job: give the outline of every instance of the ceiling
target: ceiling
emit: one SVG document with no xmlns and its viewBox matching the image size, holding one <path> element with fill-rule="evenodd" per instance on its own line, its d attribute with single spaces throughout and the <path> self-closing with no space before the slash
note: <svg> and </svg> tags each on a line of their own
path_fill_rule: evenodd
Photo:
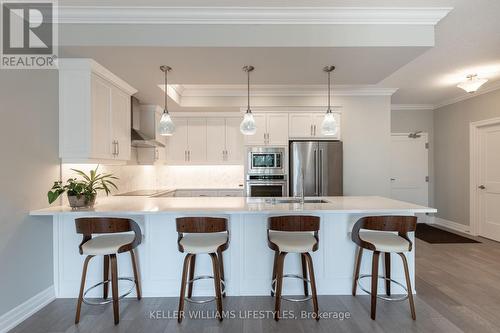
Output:
<svg viewBox="0 0 500 333">
<path fill-rule="evenodd" d="M 383 6 L 426 7 L 450 6 L 455 8 L 435 27 L 435 46 L 431 48 L 423 47 L 278 47 L 225 48 L 201 47 L 196 48 L 176 47 L 138 47 L 74 46 L 62 47 L 60 55 L 74 57 L 93 57 L 139 90 L 139 97 L 149 103 L 161 103 L 161 90 L 157 88 L 164 78 L 158 68 L 159 64 L 167 63 L 174 68 L 171 77 L 171 83 L 193 85 L 240 85 L 246 81 L 241 69 L 242 64 L 251 64 L 257 67 L 251 82 L 263 85 L 315 85 L 324 83 L 325 76 L 321 69 L 325 64 L 335 64 L 337 68 L 334 78 L 336 84 L 349 85 L 361 85 L 372 84 L 378 87 L 398 88 L 392 99 L 393 104 L 439 105 L 466 95 L 455 85 L 469 73 L 477 73 L 491 80 L 482 89 L 499 85 L 500 75 L 500 0 L 373 0 L 329 1 L 282 0 L 266 1 L 220 0 L 211 2 L 210 6 L 359 6 L 376 7 Z M 88 6 L 207 6 L 206 1 L 198 0 L 179 0 L 171 1 L 149 0 L 93 0 L 59 0 L 61 6 L 83 5 Z"/>
</svg>

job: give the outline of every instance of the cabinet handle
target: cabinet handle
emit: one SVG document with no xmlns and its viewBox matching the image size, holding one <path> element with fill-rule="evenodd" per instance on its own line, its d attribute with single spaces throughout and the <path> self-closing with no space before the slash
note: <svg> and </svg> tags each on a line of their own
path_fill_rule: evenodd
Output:
<svg viewBox="0 0 500 333">
<path fill-rule="evenodd" d="M 314 136 L 316 136 L 316 125 L 314 125 Z"/>
<path fill-rule="evenodd" d="M 117 151 L 116 155 L 119 156 L 120 152 L 119 143 L 118 139 L 116 142 Z"/>
<path fill-rule="evenodd" d="M 190 150 L 188 150 L 188 161 L 190 161 Z"/>
<path fill-rule="evenodd" d="M 187 152 L 185 149 L 185 161 L 187 161 Z"/>
<path fill-rule="evenodd" d="M 113 140 L 113 150 L 112 152 L 113 156 L 117 156 L 118 155 L 118 151 L 117 142 L 116 140 Z"/>
<path fill-rule="evenodd" d="M 313 126 L 311 123 L 310 128 L 310 135 L 313 136 Z"/>
<path fill-rule="evenodd" d="M 159 151 L 156 147 L 155 152 L 155 160 L 158 160 L 159 158 Z"/>
</svg>

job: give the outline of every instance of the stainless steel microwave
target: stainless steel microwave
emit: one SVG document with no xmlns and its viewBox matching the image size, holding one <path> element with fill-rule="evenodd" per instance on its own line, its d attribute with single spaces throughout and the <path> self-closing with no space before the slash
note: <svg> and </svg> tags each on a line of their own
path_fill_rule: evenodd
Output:
<svg viewBox="0 0 500 333">
<path fill-rule="evenodd" d="M 285 172 L 286 165 L 285 148 L 269 147 L 254 147 L 248 149 L 248 174 L 284 174 Z"/>
</svg>

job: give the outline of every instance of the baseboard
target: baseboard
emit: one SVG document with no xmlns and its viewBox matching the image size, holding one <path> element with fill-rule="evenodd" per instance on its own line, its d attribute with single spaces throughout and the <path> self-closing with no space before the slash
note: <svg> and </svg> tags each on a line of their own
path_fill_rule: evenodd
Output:
<svg viewBox="0 0 500 333">
<path fill-rule="evenodd" d="M 444 219 L 437 217 L 433 217 L 429 218 L 429 223 L 432 224 L 445 227 L 453 230 L 468 234 L 470 234 L 470 227 L 459 223 Z"/>
<path fill-rule="evenodd" d="M 12 329 L 29 317 L 31 316 L 51 302 L 55 299 L 55 290 L 53 285 L 24 302 L 13 309 L 4 314 L 0 316 L 0 333 L 5 333 Z"/>
</svg>

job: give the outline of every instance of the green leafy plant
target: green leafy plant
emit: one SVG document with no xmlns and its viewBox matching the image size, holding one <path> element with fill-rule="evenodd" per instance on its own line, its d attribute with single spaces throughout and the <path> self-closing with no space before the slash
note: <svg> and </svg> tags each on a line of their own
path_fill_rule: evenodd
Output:
<svg viewBox="0 0 500 333">
<path fill-rule="evenodd" d="M 96 197 L 98 191 L 104 191 L 108 195 L 110 194 L 112 188 L 117 189 L 117 187 L 113 181 L 119 179 L 111 174 L 97 174 L 99 164 L 95 169 L 90 171 L 88 175 L 83 171 L 75 169 L 71 169 L 84 179 L 69 178 L 64 185 L 62 181 L 56 181 L 47 194 L 49 204 L 53 203 L 59 196 L 65 192 L 67 192 L 68 196 L 75 196 L 79 197 L 84 196 L 88 202 L 89 201 Z"/>
</svg>

